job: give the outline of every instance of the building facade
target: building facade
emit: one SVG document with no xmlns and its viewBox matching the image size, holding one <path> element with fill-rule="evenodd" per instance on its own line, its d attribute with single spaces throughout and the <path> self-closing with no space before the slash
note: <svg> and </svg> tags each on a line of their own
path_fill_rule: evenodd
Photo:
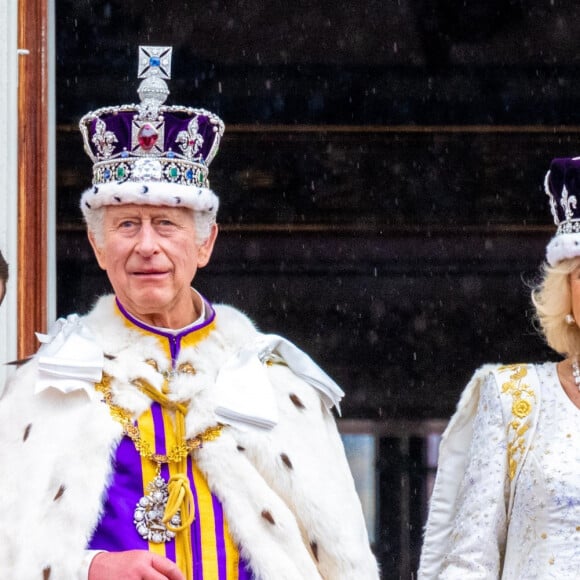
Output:
<svg viewBox="0 0 580 580">
<path fill-rule="evenodd" d="M 249 313 L 264 330 L 285 334 L 319 361 L 347 391 L 341 424 L 353 461 L 375 547 L 386 579 L 411 578 L 417 564 L 426 505 L 436 465 L 438 438 L 468 377 L 481 363 L 554 359 L 533 327 L 529 292 L 553 229 L 542 182 L 552 157 L 580 154 L 579 39 L 574 29 L 580 10 L 573 2 L 498 0 L 476 4 L 449 0 L 351 3 L 259 1 L 192 3 L 101 0 L 95 2 L 7 0 L 0 9 L 0 55 L 7 66 L 0 70 L 0 121 L 8 146 L 0 149 L 0 247 L 4 248 L 12 270 L 7 300 L 0 309 L 0 356 L 3 361 L 30 355 L 36 347 L 34 331 L 43 329 L 57 316 L 86 311 L 109 285 L 91 255 L 78 208 L 79 193 L 89 186 L 90 167 L 77 128 L 79 117 L 95 107 L 136 101 L 138 45 L 171 45 L 174 49 L 170 102 L 199 105 L 221 115 L 227 130 L 209 178 L 221 199 L 219 239 L 211 265 L 196 280 L 200 290 L 215 302 L 228 302 Z"/>
</svg>

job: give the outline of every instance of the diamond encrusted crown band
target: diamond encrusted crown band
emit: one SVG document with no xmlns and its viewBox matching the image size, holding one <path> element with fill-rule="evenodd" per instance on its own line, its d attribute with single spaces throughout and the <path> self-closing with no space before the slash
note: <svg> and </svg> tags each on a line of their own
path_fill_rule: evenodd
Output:
<svg viewBox="0 0 580 580">
<path fill-rule="evenodd" d="M 557 235 L 569 233 L 580 233 L 580 219 L 570 219 L 559 224 L 557 230 Z"/>
<path fill-rule="evenodd" d="M 148 158 L 140 159 L 128 159 L 105 161 L 97 163 L 93 166 L 93 184 L 120 183 L 132 181 L 168 182 L 183 185 L 202 187 L 208 187 L 207 168 L 196 164 L 180 160 L 173 160 L 169 158 L 161 158 L 153 160 Z"/>
</svg>

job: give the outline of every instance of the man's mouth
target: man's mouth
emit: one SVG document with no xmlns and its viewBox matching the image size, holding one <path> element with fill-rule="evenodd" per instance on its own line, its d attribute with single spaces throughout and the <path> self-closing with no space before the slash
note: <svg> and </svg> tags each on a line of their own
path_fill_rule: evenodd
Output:
<svg viewBox="0 0 580 580">
<path fill-rule="evenodd" d="M 145 270 L 147 271 L 137 271 L 133 272 L 133 275 L 138 276 L 149 276 L 158 277 L 167 274 L 167 271 L 149 270 Z"/>
</svg>

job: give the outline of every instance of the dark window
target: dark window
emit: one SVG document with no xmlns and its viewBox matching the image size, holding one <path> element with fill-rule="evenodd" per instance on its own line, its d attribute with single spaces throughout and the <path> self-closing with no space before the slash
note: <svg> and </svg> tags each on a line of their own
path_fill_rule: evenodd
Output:
<svg viewBox="0 0 580 580">
<path fill-rule="evenodd" d="M 196 286 L 214 302 L 229 302 L 249 313 L 263 330 L 284 334 L 308 351 L 345 388 L 344 418 L 369 421 L 383 434 L 376 439 L 377 505 L 375 547 L 385 570 L 410 570 L 416 565 L 432 467 L 423 462 L 429 439 L 410 433 L 386 434 L 387 422 L 446 420 L 454 409 L 459 393 L 475 368 L 485 362 L 531 361 L 553 357 L 532 327 L 528 283 L 540 264 L 553 227 L 541 182 L 552 157 L 579 154 L 580 97 L 577 23 L 580 7 L 570 0 L 555 3 L 496 0 L 482 3 L 447 0 L 362 1 L 357 3 L 257 1 L 195 3 L 57 0 L 56 15 L 58 314 L 87 311 L 99 294 L 110 291 L 86 241 L 78 204 L 80 193 L 90 185 L 91 168 L 76 127 L 80 117 L 92 108 L 136 101 L 138 45 L 174 46 L 170 103 L 201 106 L 221 115 L 227 132 L 209 173 L 212 186 L 221 197 L 220 234 L 212 263 L 196 277 Z M 409 490 L 400 487 L 402 472 Z"/>
</svg>

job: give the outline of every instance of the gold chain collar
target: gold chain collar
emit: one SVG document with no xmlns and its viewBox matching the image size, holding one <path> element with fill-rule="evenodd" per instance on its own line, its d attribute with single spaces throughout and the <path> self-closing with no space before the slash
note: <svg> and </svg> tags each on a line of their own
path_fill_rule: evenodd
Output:
<svg viewBox="0 0 580 580">
<path fill-rule="evenodd" d="M 126 409 L 114 403 L 111 391 L 111 376 L 104 372 L 101 381 L 95 384 L 95 389 L 102 394 L 105 402 L 108 406 L 112 417 L 121 424 L 124 432 L 133 442 L 136 449 L 141 457 L 148 459 L 159 465 L 163 463 L 176 463 L 182 460 L 193 450 L 200 448 L 204 442 L 216 440 L 221 433 L 223 426 L 219 425 L 210 427 L 200 434 L 188 439 L 184 439 L 172 447 L 167 454 L 158 454 L 153 451 L 149 443 L 141 438 L 139 428 L 135 425 L 132 413 Z M 158 402 L 163 405 L 159 398 L 166 399 L 165 395 L 157 390 L 144 379 L 138 379 L 132 382 L 137 388 Z M 184 412 L 186 406 L 166 400 L 166 408 Z M 154 391 L 158 395 L 153 398 L 150 394 Z"/>
</svg>

